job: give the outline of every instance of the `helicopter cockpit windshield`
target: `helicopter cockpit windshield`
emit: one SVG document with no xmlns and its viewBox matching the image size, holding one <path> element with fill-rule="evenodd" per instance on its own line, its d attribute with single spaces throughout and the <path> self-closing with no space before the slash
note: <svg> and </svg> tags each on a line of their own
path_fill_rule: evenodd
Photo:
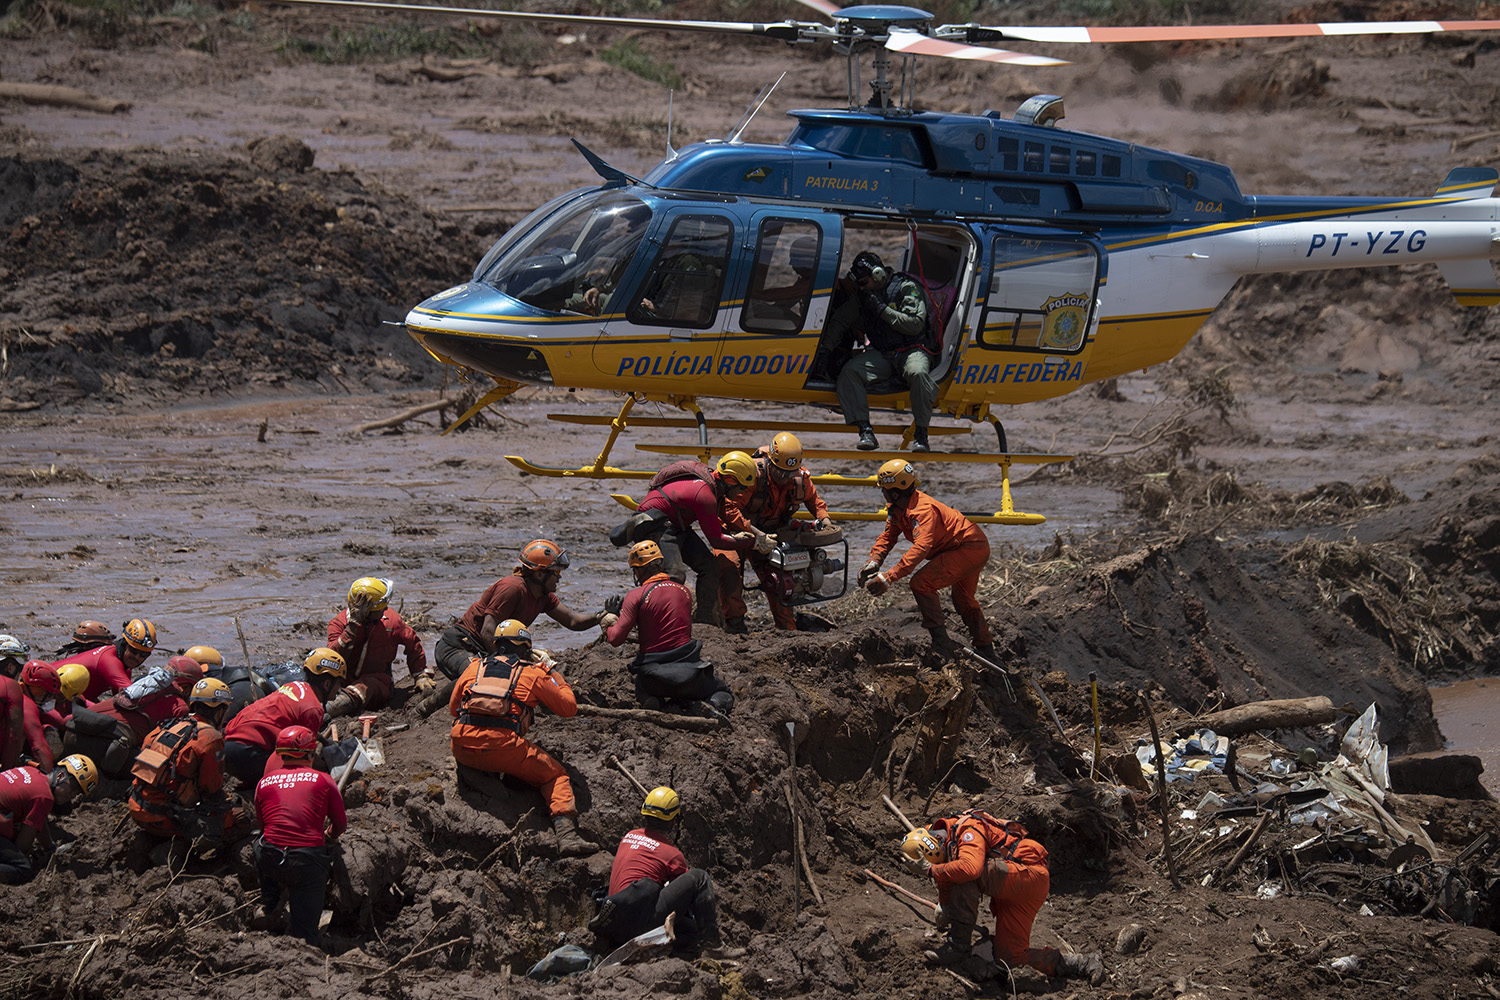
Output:
<svg viewBox="0 0 1500 1000">
<path fill-rule="evenodd" d="M 651 209 L 640 199 L 614 190 L 586 195 L 500 254 L 479 280 L 532 307 L 549 312 L 570 312 L 596 316 L 610 311 L 610 299 L 650 222 Z"/>
</svg>

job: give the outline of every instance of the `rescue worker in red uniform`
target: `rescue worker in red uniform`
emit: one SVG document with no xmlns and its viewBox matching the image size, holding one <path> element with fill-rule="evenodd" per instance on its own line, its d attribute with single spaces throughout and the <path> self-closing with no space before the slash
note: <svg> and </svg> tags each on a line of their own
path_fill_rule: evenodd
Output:
<svg viewBox="0 0 1500 1000">
<path fill-rule="evenodd" d="M 452 698 L 452 683 L 476 660 L 493 654 L 495 629 L 502 621 L 515 620 L 529 628 L 540 614 L 545 614 L 570 630 L 582 631 L 600 624 L 605 612 L 584 615 L 572 610 L 562 603 L 556 592 L 563 572 L 569 564 L 569 556 L 555 541 L 537 538 L 524 546 L 512 575 L 495 581 L 469 608 L 459 621 L 444 631 L 435 645 L 435 660 L 440 671 L 451 680 L 437 686 L 416 707 L 420 714 L 427 715 Z"/>
<path fill-rule="evenodd" d="M 202 666 L 187 656 L 175 656 L 163 667 L 154 667 L 123 690 L 83 708 L 75 705 L 66 725 L 62 747 L 67 751 L 82 753 L 96 761 L 103 777 L 122 778 L 129 769 L 146 736 L 161 723 L 186 715 L 188 710 L 187 694 L 204 675 Z"/>
<path fill-rule="evenodd" d="M 57 669 L 45 661 L 33 660 L 25 665 L 20 678 L 23 687 L 36 703 L 38 717 L 44 737 L 53 759 L 63 755 L 63 734 L 67 719 L 61 709 L 71 707 L 72 700 L 82 694 L 89 681 L 88 670 L 80 664 L 68 663 Z"/>
<path fill-rule="evenodd" d="M 317 741 L 312 730 L 297 724 L 283 729 L 274 740 L 275 750 L 286 766 L 261 778 L 255 786 L 254 804 L 262 829 L 254 848 L 261 891 L 261 918 L 276 911 L 285 893 L 290 911 L 289 933 L 316 947 L 320 945 L 319 924 L 331 868 L 338 851 L 337 841 L 347 828 L 345 806 L 336 784 L 327 774 L 314 769 L 311 762 Z"/>
<path fill-rule="evenodd" d="M 83 693 L 84 701 L 98 701 L 107 693 L 123 691 L 130 685 L 133 671 L 140 667 L 152 653 L 156 644 L 156 628 L 149 620 L 133 619 L 124 626 L 121 636 L 111 644 L 106 644 L 53 661 L 53 666 L 60 668 L 69 663 L 79 663 L 89 671 L 90 681 Z"/>
<path fill-rule="evenodd" d="M 349 668 L 344 687 L 326 706 L 327 717 L 336 718 L 381 708 L 389 703 L 393 686 L 392 665 L 399 649 L 403 649 L 408 670 L 423 692 L 435 686 L 421 641 L 414 631 L 389 605 L 394 592 L 394 583 L 388 579 L 363 577 L 351 584 L 346 607 L 329 622 L 327 628 L 327 647 L 340 654 Z"/>
<path fill-rule="evenodd" d="M 117 638 L 104 623 L 92 620 L 86 620 L 79 623 L 69 641 L 57 651 L 56 657 L 64 658 L 103 646 L 113 644 Z"/>
<path fill-rule="evenodd" d="M 722 945 L 712 882 L 706 870 L 689 868 L 683 854 L 674 844 L 680 826 L 681 800 L 676 790 L 663 785 L 649 792 L 641 808 L 644 825 L 626 834 L 618 845 L 611 870 L 609 894 L 588 927 L 611 948 L 662 925 L 669 915 L 675 914 L 674 929 L 678 946 L 716 948 Z"/>
<path fill-rule="evenodd" d="M 455 720 L 449 741 L 457 763 L 489 773 L 511 774 L 540 789 L 552 817 L 561 856 L 592 854 L 599 849 L 578 832 L 578 810 L 569 777 L 560 762 L 525 738 L 533 722 L 535 705 L 542 704 L 561 718 L 571 718 L 578 712 L 573 690 L 552 663 L 531 661 L 531 637 L 523 622 L 508 619 L 498 625 L 493 636 L 494 654 L 471 663 L 456 683 L 448 707 Z"/>
<path fill-rule="evenodd" d="M 51 845 L 45 825 L 50 814 L 64 815 L 97 787 L 100 778 L 91 760 L 81 755 L 71 755 L 61 759 L 50 776 L 31 766 L 24 766 L 0 772 L 0 884 L 19 885 L 30 881 L 36 872 L 29 856 L 32 848 L 40 840 L 44 847 Z"/>
<path fill-rule="evenodd" d="M 788 431 L 777 434 L 768 448 L 758 448 L 753 456 L 757 471 L 755 486 L 725 501 L 725 525 L 737 532 L 748 532 L 758 537 L 786 531 L 824 530 L 832 525 L 826 505 L 804 465 L 800 440 Z M 715 549 L 726 632 L 742 634 L 746 632 L 742 571 L 743 556 L 739 551 Z M 796 611 L 782 603 L 769 560 L 758 550 L 749 555 L 750 563 L 761 583 L 777 628 L 796 631 Z M 812 515 L 812 521 L 798 521 L 793 516 L 803 507 Z"/>
<path fill-rule="evenodd" d="M 888 520 L 857 580 L 873 596 L 880 596 L 896 581 L 912 573 L 911 588 L 924 625 L 938 650 L 950 653 L 955 647 L 946 630 L 944 614 L 940 606 L 939 591 L 950 586 L 953 603 L 974 641 L 977 653 L 993 661 L 992 631 L 975 595 L 981 571 L 988 561 L 990 550 L 984 531 L 956 510 L 941 503 L 917 489 L 918 479 L 912 464 L 894 458 L 881 466 L 876 477 L 888 506 Z M 913 544 L 890 571 L 880 572 L 883 561 L 902 534 Z"/>
<path fill-rule="evenodd" d="M 44 666 L 41 671 L 33 672 L 32 685 L 25 686 L 18 680 L 0 675 L 0 770 L 7 770 L 20 766 L 24 760 L 33 761 L 45 772 L 51 770 L 53 758 L 43 733 L 37 701 L 31 691 L 57 687 L 56 673 L 49 666 Z M 42 671 L 50 672 L 50 678 L 45 677 Z"/>
<path fill-rule="evenodd" d="M 9 634 L 0 634 L 0 676 L 12 679 L 18 678 L 21 671 L 29 658 L 30 648 L 28 643 Z"/>
<path fill-rule="evenodd" d="M 722 712 L 727 712 L 735 702 L 728 686 L 714 675 L 712 664 L 701 661 L 701 640 L 692 638 L 690 592 L 666 572 L 664 556 L 656 542 L 647 539 L 633 544 L 627 558 L 638 585 L 622 599 L 615 597 L 606 602 L 606 610 L 617 606 L 619 615 L 607 614 L 605 637 L 612 646 L 624 644 L 633 629 L 637 632 L 641 650 L 628 666 L 635 679 L 636 697 L 645 708 L 660 709 L 662 699 L 703 700 Z"/>
<path fill-rule="evenodd" d="M 660 512 L 666 523 L 655 540 L 665 556 L 666 572 L 680 583 L 686 583 L 686 568 L 692 568 L 696 575 L 696 605 L 693 622 L 718 625 L 724 624 L 719 593 L 719 570 L 713 550 L 744 551 L 761 546 L 768 553 L 774 546 L 773 540 L 751 533 L 730 534 L 725 531 L 724 504 L 754 488 L 757 474 L 754 460 L 743 451 L 731 451 L 722 457 L 713 471 L 695 460 L 668 464 L 650 482 L 648 492 L 637 508 L 638 513 Z M 692 530 L 695 524 L 702 530 L 703 539 Z M 643 540 L 638 533 L 630 541 Z"/>
<path fill-rule="evenodd" d="M 324 716 L 323 706 L 345 674 L 346 666 L 341 656 L 330 649 L 320 648 L 310 652 L 303 665 L 307 680 L 285 684 L 269 695 L 245 707 L 225 726 L 224 770 L 248 786 L 255 786 L 262 777 L 279 733 L 289 726 L 302 726 L 314 732 L 322 727 Z"/>
<path fill-rule="evenodd" d="M 903 860 L 914 873 L 935 880 L 940 905 L 935 918 L 938 928 L 947 928 L 947 940 L 939 949 L 925 953 L 929 961 L 946 966 L 956 965 L 970 958 L 981 896 L 990 898 L 990 911 L 996 921 L 993 943 L 994 959 L 1010 966 L 1027 965 L 1050 977 L 1058 974 L 1088 978 L 1097 986 L 1104 980 L 1100 953 L 1064 955 L 1052 948 L 1031 948 L 1030 937 L 1034 919 L 1049 894 L 1050 880 L 1046 849 L 1015 821 L 1002 821 L 980 809 L 971 809 L 955 817 L 934 820 L 929 826 L 912 829 L 902 845 Z"/>
<path fill-rule="evenodd" d="M 168 721 L 152 730 L 146 737 L 132 769 L 133 783 L 128 802 L 129 813 L 143 831 L 161 838 L 184 837 L 234 842 L 249 833 L 251 823 L 243 810 L 223 789 L 224 739 L 219 730 L 233 697 L 228 686 L 218 679 L 204 677 L 195 683 L 188 697 L 188 716 Z"/>
</svg>

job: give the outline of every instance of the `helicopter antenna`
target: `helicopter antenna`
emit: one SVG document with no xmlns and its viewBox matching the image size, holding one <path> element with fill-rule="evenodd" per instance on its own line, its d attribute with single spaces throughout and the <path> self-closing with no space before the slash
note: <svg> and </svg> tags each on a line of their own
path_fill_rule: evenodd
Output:
<svg viewBox="0 0 1500 1000">
<path fill-rule="evenodd" d="M 769 98 L 786 74 L 784 71 L 777 80 L 765 86 L 751 103 L 747 110 L 725 141 L 731 144 L 739 142 L 740 137 L 755 115 Z"/>
<path fill-rule="evenodd" d="M 666 142 L 669 154 L 675 156 L 676 151 L 672 144 L 673 116 L 673 100 L 675 91 L 669 89 L 669 105 Z"/>
</svg>

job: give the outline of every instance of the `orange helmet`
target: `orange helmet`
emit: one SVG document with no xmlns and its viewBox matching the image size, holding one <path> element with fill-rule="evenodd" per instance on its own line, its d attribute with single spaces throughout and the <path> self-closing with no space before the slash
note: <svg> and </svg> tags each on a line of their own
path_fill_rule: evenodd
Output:
<svg viewBox="0 0 1500 1000">
<path fill-rule="evenodd" d="M 85 620 L 78 625 L 72 637 L 75 642 L 82 642 L 94 640 L 112 641 L 115 635 L 102 623 L 92 620 Z"/>
<path fill-rule="evenodd" d="M 528 570 L 553 569 L 559 572 L 569 566 L 569 557 L 556 542 L 546 539 L 538 539 L 530 542 L 522 549 L 519 562 L 522 568 Z"/>
<path fill-rule="evenodd" d="M 652 540 L 644 540 L 633 544 L 629 551 L 628 558 L 628 565 L 633 568 L 639 568 L 664 559 L 664 556 L 658 544 Z"/>
<path fill-rule="evenodd" d="M 918 478 L 914 467 L 907 461 L 900 459 L 891 459 L 882 465 L 878 471 L 876 477 L 879 487 L 883 490 L 891 490 L 904 491 L 914 488 L 918 483 Z"/>
<path fill-rule="evenodd" d="M 156 628 L 149 620 L 133 619 L 122 628 L 122 636 L 127 645 L 141 652 L 150 653 L 155 647 L 157 640 Z"/>
<path fill-rule="evenodd" d="M 802 468 L 802 446 L 800 440 L 791 432 L 780 432 L 773 438 L 769 451 L 772 467 L 784 473 L 791 474 Z"/>
</svg>

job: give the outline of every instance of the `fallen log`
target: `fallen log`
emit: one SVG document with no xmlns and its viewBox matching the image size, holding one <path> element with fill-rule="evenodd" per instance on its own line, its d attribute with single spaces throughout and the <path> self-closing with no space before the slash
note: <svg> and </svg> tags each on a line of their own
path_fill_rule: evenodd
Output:
<svg viewBox="0 0 1500 1000">
<path fill-rule="evenodd" d="M 646 722 L 668 728 L 680 729 L 698 732 L 708 732 L 717 731 L 723 725 L 718 719 L 679 715 L 646 709 L 612 708 L 579 703 L 577 707 L 578 715 L 590 715 L 605 718 L 626 719 Z"/>
<path fill-rule="evenodd" d="M 1328 723 L 1334 720 L 1336 712 L 1332 702 L 1325 695 L 1306 698 L 1274 700 L 1251 703 L 1196 718 L 1177 728 L 1179 734 L 1190 729 L 1208 728 L 1219 735 L 1231 737 L 1260 730 L 1303 727 Z"/>
<path fill-rule="evenodd" d="M 453 408 L 458 405 L 455 400 L 443 399 L 435 402 L 413 407 L 397 415 L 359 425 L 350 429 L 350 433 L 359 434 L 372 430 L 396 427 L 407 421 L 432 411 Z"/>
<path fill-rule="evenodd" d="M 14 98 L 26 103 L 68 107 L 109 114 L 130 110 L 130 102 L 96 96 L 75 88 L 52 85 L 0 82 L 0 98 Z"/>
<path fill-rule="evenodd" d="M 920 895 L 913 893 L 899 885 L 883 878 L 867 868 L 862 872 L 879 884 L 913 900 L 921 903 L 935 910 L 938 908 L 939 904 Z"/>
</svg>

